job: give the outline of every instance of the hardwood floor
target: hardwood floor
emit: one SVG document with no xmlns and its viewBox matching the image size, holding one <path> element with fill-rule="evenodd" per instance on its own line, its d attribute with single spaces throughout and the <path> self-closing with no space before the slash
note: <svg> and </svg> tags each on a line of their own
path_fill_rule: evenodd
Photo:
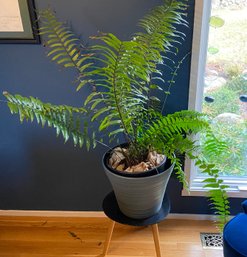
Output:
<svg viewBox="0 0 247 257">
<path fill-rule="evenodd" d="M 0 217 L 0 257 L 65 257 L 100 256 L 103 251 L 104 243 L 110 221 L 106 218 L 82 218 L 28 217 Z M 159 224 L 161 251 L 162 257 L 223 257 L 222 250 L 208 250 L 202 249 L 200 238 L 200 232 L 217 232 L 211 221 L 172 220 L 168 219 Z M 113 234 L 108 253 L 109 257 L 134 256 L 144 256 L 148 257 L 155 256 L 155 248 L 153 240 L 151 227 L 134 227 L 118 224 L 116 224 Z"/>
</svg>

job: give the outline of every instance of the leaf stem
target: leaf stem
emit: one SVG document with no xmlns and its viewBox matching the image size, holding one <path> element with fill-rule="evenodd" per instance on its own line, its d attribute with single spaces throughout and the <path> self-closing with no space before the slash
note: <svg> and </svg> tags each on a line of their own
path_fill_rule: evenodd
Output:
<svg viewBox="0 0 247 257">
<path fill-rule="evenodd" d="M 177 64 L 175 71 L 174 69 L 173 75 L 168 86 L 168 88 L 167 92 L 169 92 L 169 93 L 165 95 L 165 96 L 161 110 L 161 114 L 163 113 L 167 99 L 168 95 L 170 92 L 172 84 L 179 68 L 180 68 L 180 66 L 184 61 L 191 53 L 191 51 L 187 52 L 189 53 L 186 53 L 180 61 L 178 61 L 178 66 Z"/>
<path fill-rule="evenodd" d="M 115 99 L 116 106 L 121 122 L 122 126 L 124 130 L 124 134 L 126 138 L 129 143 L 134 144 L 132 140 L 129 135 L 127 128 L 124 122 L 124 120 L 121 109 L 119 103 L 117 94 L 116 83 L 116 71 L 119 58 L 120 55 L 118 54 L 122 51 L 121 50 L 123 44 L 122 41 L 118 52 L 118 53 L 116 61 L 114 67 L 113 76 L 112 80 L 113 86 L 114 99 Z"/>
</svg>

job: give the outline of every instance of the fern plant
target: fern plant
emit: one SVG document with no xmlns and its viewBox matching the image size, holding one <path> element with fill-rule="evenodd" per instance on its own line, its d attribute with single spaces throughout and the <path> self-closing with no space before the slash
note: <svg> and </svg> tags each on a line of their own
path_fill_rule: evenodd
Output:
<svg viewBox="0 0 247 257">
<path fill-rule="evenodd" d="M 129 41 L 123 41 L 110 33 L 103 33 L 90 38 L 93 42 L 89 47 L 84 46 L 79 38 L 66 26 L 57 19 L 51 10 L 45 10 L 40 13 L 42 25 L 39 33 L 47 38 L 45 44 L 48 49 L 48 56 L 51 60 L 64 67 L 75 69 L 78 73 L 76 91 L 81 90 L 85 87 L 91 87 L 91 92 L 81 107 L 51 105 L 32 97 L 28 98 L 4 92 L 4 95 L 7 99 L 10 112 L 19 114 L 21 122 L 25 119 L 32 121 L 36 119 L 43 127 L 46 123 L 56 129 L 57 135 L 61 134 L 66 142 L 71 137 L 75 145 L 81 147 L 85 144 L 88 149 L 104 139 L 104 135 L 108 135 L 110 141 L 118 141 L 120 134 L 123 134 L 129 146 L 129 150 L 126 159 L 129 165 L 137 164 L 145 159 L 149 152 L 154 150 L 165 155 L 175 163 L 175 170 L 178 178 L 187 189 L 187 180 L 182 169 L 183 162 L 181 156 L 185 156 L 195 161 L 203 173 L 207 174 L 208 178 L 204 180 L 205 186 L 209 192 L 209 198 L 212 202 L 216 212 L 220 216 L 221 224 L 224 223 L 229 213 L 229 203 L 227 199 L 226 187 L 219 178 L 219 173 L 214 164 L 208 163 L 204 160 L 202 152 L 207 151 L 219 155 L 227 150 L 226 145 L 215 138 L 205 115 L 194 111 L 181 111 L 165 116 L 163 115 L 164 103 L 182 61 L 175 63 L 172 58 L 176 54 L 185 37 L 183 33 L 179 31 L 177 27 L 188 26 L 185 18 L 187 7 L 184 1 L 164 0 L 164 4 L 155 8 L 138 23 L 142 31 L 134 34 Z M 198 133 L 205 133 L 208 139 L 203 147 L 193 138 Z M 100 131 L 100 138 L 96 137 Z"/>
</svg>

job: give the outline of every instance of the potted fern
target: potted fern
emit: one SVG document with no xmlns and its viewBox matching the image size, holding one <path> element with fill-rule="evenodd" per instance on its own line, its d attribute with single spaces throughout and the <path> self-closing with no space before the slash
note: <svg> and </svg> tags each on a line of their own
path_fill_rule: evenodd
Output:
<svg viewBox="0 0 247 257">
<path fill-rule="evenodd" d="M 35 120 L 43 126 L 47 124 L 56 129 L 57 135 L 61 134 L 66 141 L 71 137 L 75 146 L 85 146 L 88 150 L 99 143 L 105 144 L 104 135 L 107 135 L 107 141 L 119 143 L 119 138 L 124 138 L 125 144 L 112 148 L 104 155 L 103 164 L 105 170 L 113 185 L 120 207 L 125 214 L 131 217 L 140 218 L 148 217 L 158 211 L 171 173 L 174 168 L 180 182 L 187 188 L 187 181 L 182 168 L 182 155 L 194 160 L 201 170 L 209 176 L 204 182 L 218 214 L 224 220 L 228 214 L 228 202 L 226 192 L 226 187 L 219 178 L 218 171 L 214 164 L 207 163 L 202 156 L 203 150 L 213 154 L 219 154 L 226 150 L 226 145 L 215 138 L 205 115 L 194 111 L 182 111 L 167 115 L 163 115 L 164 103 L 177 71 L 181 62 L 175 64 L 169 56 L 176 53 L 185 36 L 176 26 L 188 26 L 185 19 L 187 5 L 182 1 L 170 0 L 155 8 L 138 23 L 143 31 L 137 33 L 128 41 L 123 41 L 110 33 L 102 33 L 89 39 L 93 41 L 89 47 L 84 46 L 69 28 L 57 20 L 52 11 L 46 10 L 40 13 L 42 25 L 39 33 L 47 38 L 46 43 L 49 57 L 60 65 L 78 71 L 78 82 L 77 91 L 89 86 L 91 90 L 81 107 L 76 107 L 44 103 L 36 98 L 29 98 L 4 92 L 10 111 L 20 115 L 20 120 Z M 174 67 L 168 87 L 166 91 L 164 77 L 171 73 L 164 68 L 168 66 L 163 60 L 168 60 Z M 192 138 L 198 133 L 203 133 L 206 139 L 203 146 Z"/>
</svg>

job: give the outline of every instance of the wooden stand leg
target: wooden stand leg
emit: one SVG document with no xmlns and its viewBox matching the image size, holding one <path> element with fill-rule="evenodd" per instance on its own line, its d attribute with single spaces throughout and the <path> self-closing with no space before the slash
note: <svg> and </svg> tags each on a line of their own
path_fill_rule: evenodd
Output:
<svg viewBox="0 0 247 257">
<path fill-rule="evenodd" d="M 111 220 L 111 222 L 109 226 L 107 235 L 106 240 L 104 246 L 103 254 L 101 255 L 105 256 L 107 254 L 109 247 L 113 231 L 115 225 L 115 221 Z"/>
<path fill-rule="evenodd" d="M 156 255 L 157 257 L 161 257 L 160 241 L 159 236 L 158 224 L 154 224 L 153 226 L 152 224 L 152 231 L 155 245 Z"/>
</svg>

